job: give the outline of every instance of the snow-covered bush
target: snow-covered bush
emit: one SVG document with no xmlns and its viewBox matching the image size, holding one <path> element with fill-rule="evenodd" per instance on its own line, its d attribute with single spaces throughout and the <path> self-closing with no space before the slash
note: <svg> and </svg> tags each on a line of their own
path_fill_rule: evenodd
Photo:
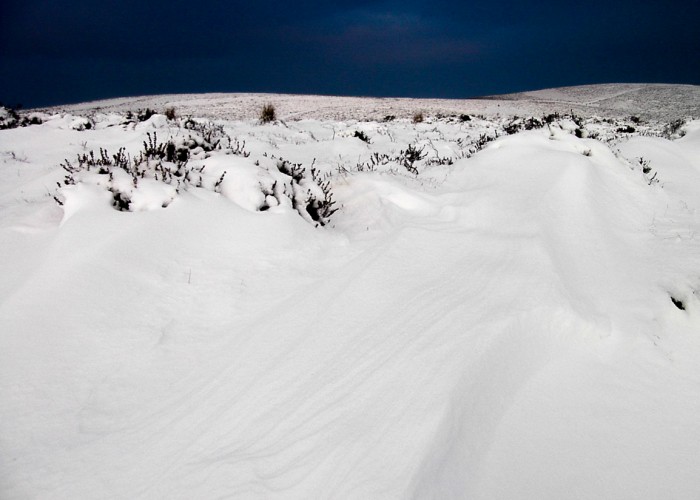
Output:
<svg viewBox="0 0 700 500">
<path fill-rule="evenodd" d="M 72 120 L 70 125 L 73 130 L 81 131 L 90 130 L 94 129 L 95 125 L 94 117 L 89 116 L 80 116 L 76 117 Z"/>
<path fill-rule="evenodd" d="M 545 124 L 543 120 L 538 119 L 534 117 L 522 118 L 514 117 L 511 121 L 504 125 L 503 129 L 506 134 L 511 135 L 517 133 L 522 130 L 530 130 L 542 128 Z"/>
<path fill-rule="evenodd" d="M 250 153 L 245 150 L 245 141 L 233 140 L 225 131 L 223 126 L 210 121 L 200 121 L 188 118 L 182 122 L 182 127 L 190 132 L 182 144 L 192 150 L 199 148 L 206 153 L 218 150 L 226 151 L 226 153 L 245 157 L 249 157 Z"/>
<path fill-rule="evenodd" d="M 77 156 L 77 165 L 66 159 L 61 166 L 66 172 L 63 182 L 63 186 L 71 186 L 82 182 L 104 186 L 112 195 L 114 209 L 122 211 L 132 211 L 132 199 L 139 189 L 140 183 L 159 182 L 175 188 L 164 192 L 166 199 L 159 200 L 162 207 L 167 206 L 181 189 L 186 189 L 193 184 L 200 187 L 203 185 L 202 168 L 197 170 L 187 165 L 188 155 L 178 150 L 172 142 L 158 143 L 157 135 L 148 133 L 148 140 L 143 142 L 144 148 L 133 160 L 126 152 L 124 148 L 120 148 L 116 154 L 110 155 L 106 149 L 100 148 L 98 156 L 93 151 Z M 63 204 L 58 195 L 54 197 L 59 204 Z"/>
<path fill-rule="evenodd" d="M 4 106 L 0 106 L 0 130 L 14 128 L 19 126 L 20 121 L 20 117 L 16 110 Z"/>
<path fill-rule="evenodd" d="M 290 202 L 293 208 L 304 218 L 319 225 L 324 226 L 330 222 L 330 218 L 338 209 L 335 205 L 329 179 L 324 179 L 318 170 L 311 167 L 309 173 L 299 164 L 295 164 L 280 158 L 276 163 L 277 170 L 285 177 L 280 190 L 279 184 L 275 181 L 270 188 L 262 188 L 266 196 L 264 205 L 259 209 L 262 211 L 266 210 L 273 204 L 279 204 L 285 196 Z M 273 200 L 269 200 L 269 196 L 273 196 Z"/>
<path fill-rule="evenodd" d="M 246 158 L 251 154 L 244 149 L 245 142 L 232 141 L 220 126 L 207 122 L 188 121 L 185 129 L 191 132 L 187 137 L 172 137 L 161 143 L 156 132 L 148 132 L 139 153 L 131 157 L 123 147 L 111 155 L 105 147 L 77 155 L 76 161 L 66 160 L 60 165 L 65 172 L 62 183 L 58 182 L 58 190 L 54 198 L 59 205 L 63 205 L 72 188 L 80 184 L 95 186 L 110 192 L 112 206 L 117 210 L 126 212 L 166 207 L 181 193 L 192 188 L 201 188 L 235 197 L 241 193 L 240 187 L 223 187 L 227 171 L 220 168 L 207 169 L 201 161 L 190 164 L 192 147 L 218 153 L 219 166 L 225 154 L 232 154 Z M 258 159 L 254 164 L 260 178 L 260 192 L 256 195 L 263 200 L 256 210 L 263 211 L 279 205 L 291 207 L 306 220 L 316 225 L 325 226 L 336 211 L 330 181 L 313 167 L 308 171 L 300 165 L 271 156 L 263 167 Z M 257 197 L 253 192 L 247 192 L 244 197 Z M 227 145 L 222 146 L 222 139 L 226 139 Z"/>
<path fill-rule="evenodd" d="M 409 144 L 406 149 L 401 151 L 399 157 L 399 161 L 406 169 L 409 173 L 416 175 L 419 173 L 416 165 L 417 162 L 424 159 L 427 155 L 424 151 L 424 147 L 419 148 L 410 144 Z"/>
<path fill-rule="evenodd" d="M 0 105 L 0 130 L 21 127 L 25 127 L 31 125 L 38 125 L 44 122 L 39 113 L 33 113 L 23 116 L 14 108 Z"/>
<path fill-rule="evenodd" d="M 135 111 L 127 111 L 124 118 L 123 125 L 133 124 L 145 122 L 150 119 L 154 116 L 158 114 L 155 110 L 148 108 L 142 109 L 138 109 Z M 166 108 L 165 113 L 166 118 L 167 116 L 168 110 Z M 172 108 L 173 112 L 174 114 L 174 108 Z"/>
<path fill-rule="evenodd" d="M 667 124 L 664 129 L 663 134 L 666 138 L 671 139 L 684 137 L 685 133 L 682 128 L 685 124 L 685 120 L 681 119 L 677 119 Z"/>
</svg>

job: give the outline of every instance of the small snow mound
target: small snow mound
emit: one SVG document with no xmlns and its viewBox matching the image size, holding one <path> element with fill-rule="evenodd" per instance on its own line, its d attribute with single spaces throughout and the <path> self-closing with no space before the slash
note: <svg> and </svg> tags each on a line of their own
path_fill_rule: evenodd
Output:
<svg viewBox="0 0 700 500">
<path fill-rule="evenodd" d="M 151 117 L 144 121 L 137 123 L 135 127 L 136 130 L 144 131 L 154 129 L 163 129 L 169 127 L 169 122 L 166 116 L 159 114 L 155 114 L 151 116 Z"/>
<path fill-rule="evenodd" d="M 61 225 L 65 224 L 66 222 L 79 212 L 84 211 L 100 210 L 110 206 L 112 199 L 109 193 L 96 184 L 86 183 L 79 183 L 79 184 L 64 187 L 61 192 L 63 200 L 62 201 L 63 217 L 61 221 Z"/>
</svg>

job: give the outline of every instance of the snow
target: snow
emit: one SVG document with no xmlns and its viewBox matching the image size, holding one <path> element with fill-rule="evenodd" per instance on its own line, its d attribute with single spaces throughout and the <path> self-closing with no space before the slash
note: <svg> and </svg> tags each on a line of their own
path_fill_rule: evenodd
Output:
<svg viewBox="0 0 700 500">
<path fill-rule="evenodd" d="M 112 168 L 112 178 L 93 169 L 73 172 L 71 185 L 61 163 L 101 147 L 113 154 L 122 146 L 133 160 L 154 131 L 161 142 L 199 140 L 198 132 L 158 114 L 141 123 L 125 123 L 118 110 L 99 110 L 80 116 L 61 112 L 42 114 L 43 124 L 0 131 L 0 498 L 650 498 L 698 498 L 700 457 L 700 301 L 700 120 L 684 124 L 682 134 L 668 135 L 660 121 L 637 123 L 635 134 L 616 131 L 630 123 L 623 114 L 609 123 L 584 114 L 583 139 L 574 120 L 563 117 L 541 128 L 501 136 L 474 153 L 474 141 L 502 130 L 511 118 L 491 115 L 465 122 L 428 116 L 425 123 L 303 118 L 262 125 L 251 119 L 218 120 L 229 138 L 245 142 L 244 151 L 193 149 L 185 168 L 202 174 L 201 187 L 151 176 L 176 164 L 149 159 L 136 185 L 125 170 Z M 323 227 L 295 203 L 308 190 L 321 197 L 320 179 L 329 180 L 338 209 Z M 410 144 L 425 150 L 414 175 L 398 159 Z M 307 169 L 298 183 L 280 167 L 281 157 Z M 132 196 L 129 211 L 115 210 L 111 188 Z M 373 110 L 375 102 L 358 100 L 357 114 Z M 369 144 L 354 136 L 359 129 L 369 136 Z M 387 158 L 372 164 L 374 152 Z"/>
<path fill-rule="evenodd" d="M 263 105 L 274 102 L 278 116 L 285 120 L 298 120 L 309 119 L 341 121 L 345 120 L 380 121 L 389 115 L 409 120 L 419 111 L 428 116 L 468 114 L 472 115 L 503 116 L 518 115 L 535 116 L 557 112 L 564 114 L 572 110 L 581 115 L 597 115 L 603 117 L 614 118 L 635 113 L 646 119 L 667 120 L 700 115 L 700 85 L 642 84 L 606 84 L 571 87 L 513 94 L 466 99 L 428 99 L 351 97 L 300 95 L 219 93 L 146 96 L 112 99 L 57 107 L 45 110 L 51 112 L 58 111 L 75 114 L 98 111 L 120 113 L 148 108 L 163 112 L 171 106 L 178 114 L 226 120 L 247 120 L 256 119 Z"/>
<path fill-rule="evenodd" d="M 553 111 L 565 112 L 572 109 L 579 114 L 587 115 L 592 113 L 602 116 L 613 117 L 623 115 L 637 114 L 647 119 L 658 119 L 669 120 L 692 116 L 697 117 L 700 113 L 700 87 L 695 85 L 641 84 L 606 84 L 602 85 L 591 85 L 542 90 L 492 97 L 498 101 L 517 101 L 520 106 L 526 103 L 532 103 Z"/>
</svg>

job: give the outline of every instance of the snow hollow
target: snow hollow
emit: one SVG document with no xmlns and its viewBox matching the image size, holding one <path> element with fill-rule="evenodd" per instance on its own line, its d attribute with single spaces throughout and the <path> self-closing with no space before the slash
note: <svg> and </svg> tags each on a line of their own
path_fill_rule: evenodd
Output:
<svg viewBox="0 0 700 500">
<path fill-rule="evenodd" d="M 604 86 L 550 91 L 464 103 L 273 96 L 161 96 L 0 115 L 0 465 L 0 499 L 148 498 L 628 499 L 697 499 L 700 491 L 700 120 L 693 119 L 698 87 Z M 262 104 L 275 105 L 276 118 L 266 123 L 257 118 Z"/>
</svg>

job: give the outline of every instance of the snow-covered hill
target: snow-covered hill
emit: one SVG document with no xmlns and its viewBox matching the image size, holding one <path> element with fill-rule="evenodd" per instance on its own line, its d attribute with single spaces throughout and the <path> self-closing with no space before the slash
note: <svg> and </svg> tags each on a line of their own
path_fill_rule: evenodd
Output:
<svg viewBox="0 0 700 500">
<path fill-rule="evenodd" d="M 563 114 L 571 112 L 585 116 L 595 115 L 607 118 L 621 118 L 636 115 L 644 119 L 670 121 L 691 116 L 700 116 L 700 85 L 641 84 L 605 84 L 553 89 L 475 99 L 437 99 L 373 98 L 264 94 L 205 94 L 146 96 L 105 100 L 48 109 L 52 112 L 60 111 L 76 114 L 83 114 L 97 111 L 121 113 L 149 108 L 162 111 L 172 106 L 182 114 L 216 119 L 237 120 L 257 119 L 261 106 L 273 101 L 281 118 L 287 120 L 311 119 L 324 120 L 369 120 L 380 121 L 389 116 L 411 119 L 419 111 L 429 116 L 470 114 L 490 117 L 535 116 L 557 112 Z"/>
<path fill-rule="evenodd" d="M 482 118 L 471 108 L 433 108 L 432 101 L 373 100 L 279 96 L 169 96 L 74 106 L 69 112 L 30 112 L 36 125 L 0 130 L 0 498 L 471 498 L 651 498 L 695 499 L 700 489 L 700 120 L 683 120 L 698 101 L 682 101 L 670 121 L 649 108 L 617 108 L 615 120 L 580 112 L 550 93 L 537 99 L 559 100 L 560 113 L 537 100 L 483 100 Z M 261 125 L 254 116 L 270 100 L 283 120 Z M 175 106 L 177 118 L 136 112 Z M 393 121 L 356 121 L 356 117 L 393 116 Z M 406 120 L 419 110 L 426 115 L 422 124 Z"/>
<path fill-rule="evenodd" d="M 563 112 L 573 109 L 580 114 L 586 115 L 595 114 L 613 117 L 634 115 L 637 113 L 648 119 L 672 120 L 684 116 L 700 116 L 700 85 L 646 84 L 604 84 L 550 89 L 497 96 L 493 96 L 494 100 L 511 100 L 520 104 L 531 102 L 543 107 L 555 106 L 558 111 Z"/>
</svg>

